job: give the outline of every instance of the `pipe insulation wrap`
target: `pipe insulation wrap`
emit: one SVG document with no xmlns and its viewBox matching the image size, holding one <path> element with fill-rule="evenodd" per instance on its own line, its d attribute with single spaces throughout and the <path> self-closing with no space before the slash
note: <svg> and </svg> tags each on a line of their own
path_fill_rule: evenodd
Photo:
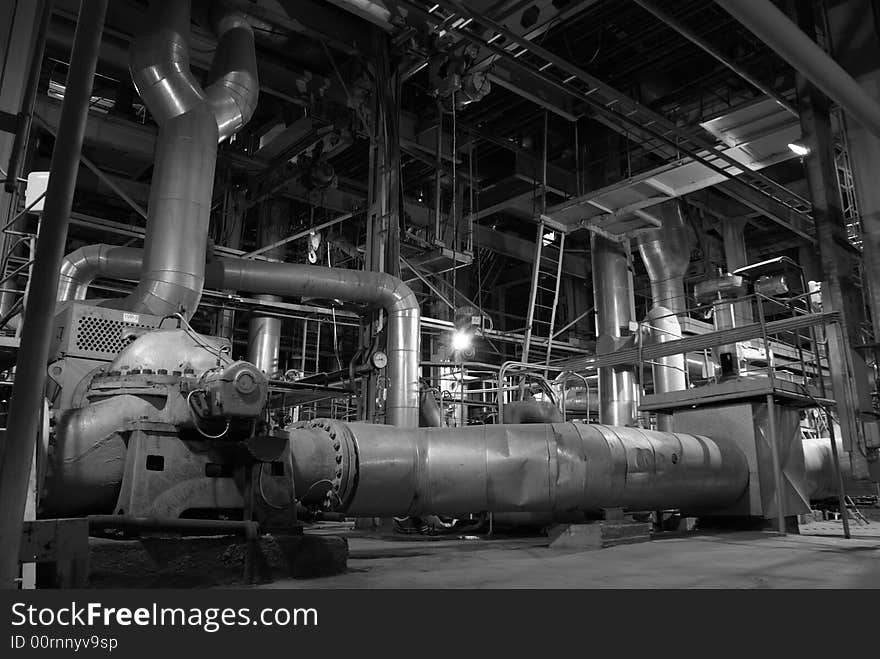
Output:
<svg viewBox="0 0 880 659">
<path fill-rule="evenodd" d="M 234 12 L 224 13 L 217 22 L 218 46 L 212 65 L 213 83 L 205 91 L 191 72 L 188 43 L 191 1 L 151 0 L 145 30 L 134 38 L 130 53 L 130 70 L 133 83 L 159 127 L 153 179 L 151 185 L 143 262 L 139 284 L 130 296 L 117 304 L 125 309 L 157 315 L 166 315 L 180 312 L 188 318 L 193 315 L 201 299 L 216 164 L 217 144 L 247 123 L 254 111 L 259 92 L 253 34 L 244 17 Z"/>
<path fill-rule="evenodd" d="M 675 508 L 697 511 L 714 509 L 732 504 L 745 493 L 750 476 L 745 455 L 735 445 L 695 435 L 572 423 L 473 426 L 464 428 L 434 428 L 404 429 L 378 425 L 319 420 L 300 424 L 291 432 L 291 451 L 298 468 L 295 486 L 299 497 L 321 482 L 335 482 L 337 507 L 352 516 L 416 515 L 429 513 L 457 515 L 472 512 L 593 512 L 613 506 L 634 509 Z M 314 460 L 316 445 L 338 446 L 338 459 Z"/>
</svg>

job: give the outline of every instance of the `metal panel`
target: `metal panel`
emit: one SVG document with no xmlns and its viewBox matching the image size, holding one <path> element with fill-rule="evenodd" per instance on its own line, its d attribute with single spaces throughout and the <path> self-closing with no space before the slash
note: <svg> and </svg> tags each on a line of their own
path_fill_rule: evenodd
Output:
<svg viewBox="0 0 880 659">
<path fill-rule="evenodd" d="M 128 329 L 138 329 L 147 330 L 157 328 L 161 321 L 161 317 L 144 314 L 129 313 L 114 309 L 98 307 L 80 303 L 72 303 L 56 316 L 56 329 L 50 355 L 55 359 L 65 356 L 107 361 L 112 361 L 117 355 L 131 340 L 122 335 Z"/>
</svg>

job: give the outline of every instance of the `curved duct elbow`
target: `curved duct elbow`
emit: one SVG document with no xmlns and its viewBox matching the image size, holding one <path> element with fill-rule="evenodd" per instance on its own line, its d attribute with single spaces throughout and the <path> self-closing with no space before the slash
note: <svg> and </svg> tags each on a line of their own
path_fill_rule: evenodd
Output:
<svg viewBox="0 0 880 659">
<path fill-rule="evenodd" d="M 86 299 L 89 286 L 96 278 L 106 273 L 112 273 L 113 277 L 124 279 L 137 279 L 140 273 L 142 260 L 142 251 L 137 249 L 118 247 L 100 244 L 80 248 L 69 254 L 62 260 L 57 297 L 58 302 Z"/>
<path fill-rule="evenodd" d="M 659 205 L 654 210 L 655 214 L 659 215 L 662 223 L 660 227 L 641 234 L 638 241 L 639 251 L 646 268 L 651 286 L 653 305 L 666 307 L 675 313 L 682 313 L 687 307 L 684 286 L 684 278 L 690 262 L 690 238 L 680 201 L 674 200 Z"/>
<path fill-rule="evenodd" d="M 153 0 L 149 5 L 147 24 L 151 27 L 134 37 L 131 47 L 129 67 L 132 80 L 136 89 L 160 127 L 171 119 L 187 112 L 204 102 L 204 93 L 191 72 L 188 43 L 188 36 L 190 29 L 190 2 Z"/>
<path fill-rule="evenodd" d="M 231 12 L 220 17 L 216 22 L 215 30 L 218 37 L 218 45 L 212 65 L 211 77 L 213 81 L 205 91 L 206 100 L 214 115 L 218 128 L 220 142 L 228 138 L 249 122 L 256 108 L 259 89 L 253 30 L 242 14 Z"/>
<path fill-rule="evenodd" d="M 386 419 L 392 425 L 406 427 L 419 427 L 420 306 L 414 292 L 400 279 L 384 273 L 328 268 L 318 266 L 227 258 L 220 258 L 208 265 L 207 279 L 212 288 L 223 290 L 230 289 L 291 297 L 311 297 L 336 299 L 382 307 L 387 313 L 387 346 L 389 385 L 389 393 L 386 404 Z"/>
<path fill-rule="evenodd" d="M 220 258 L 211 262 L 206 269 L 206 282 L 212 289 L 221 290 L 232 289 L 246 292 L 291 297 L 311 297 L 336 299 L 382 307 L 387 313 L 387 336 L 388 372 L 390 383 L 386 411 L 387 420 L 392 425 L 404 427 L 419 427 L 420 306 L 414 293 L 403 281 L 384 273 L 329 268 L 318 266 L 228 258 Z M 107 258 L 89 260 L 90 266 L 77 269 L 67 265 L 69 283 L 63 286 L 65 299 L 84 299 L 89 284 L 97 276 L 126 278 L 134 271 L 133 264 L 140 258 L 147 258 L 141 250 L 97 245 L 90 250 Z M 67 257 L 71 262 L 78 263 L 84 259 L 78 250 Z"/>
</svg>

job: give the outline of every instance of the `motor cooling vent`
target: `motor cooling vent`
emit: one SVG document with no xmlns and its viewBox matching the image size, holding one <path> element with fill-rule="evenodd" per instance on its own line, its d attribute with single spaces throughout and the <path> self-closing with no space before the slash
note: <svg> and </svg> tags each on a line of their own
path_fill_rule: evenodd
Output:
<svg viewBox="0 0 880 659">
<path fill-rule="evenodd" d="M 126 322 L 97 316 L 85 315 L 78 318 L 75 343 L 77 350 L 105 353 L 112 355 L 118 354 L 131 340 L 122 338 L 122 330 L 127 327 L 152 329 L 152 325 Z"/>
</svg>

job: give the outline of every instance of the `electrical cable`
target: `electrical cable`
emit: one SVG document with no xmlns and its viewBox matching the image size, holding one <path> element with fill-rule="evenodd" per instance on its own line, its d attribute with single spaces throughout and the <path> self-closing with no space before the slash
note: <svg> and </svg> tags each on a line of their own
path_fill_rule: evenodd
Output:
<svg viewBox="0 0 880 659">
<path fill-rule="evenodd" d="M 186 402 L 191 418 L 196 429 L 201 435 L 208 439 L 219 439 L 225 436 L 230 429 L 231 421 L 227 419 L 225 428 L 219 435 L 211 435 L 202 430 L 199 423 L 197 414 L 191 403 L 191 396 L 198 390 L 191 390 L 186 397 Z"/>
<path fill-rule="evenodd" d="M 270 507 L 277 510 L 283 510 L 288 507 L 285 505 L 278 505 L 273 503 L 267 498 L 263 488 L 262 482 L 263 470 L 264 465 L 261 465 L 258 475 L 257 480 L 257 485 L 259 493 L 264 503 Z"/>
</svg>

